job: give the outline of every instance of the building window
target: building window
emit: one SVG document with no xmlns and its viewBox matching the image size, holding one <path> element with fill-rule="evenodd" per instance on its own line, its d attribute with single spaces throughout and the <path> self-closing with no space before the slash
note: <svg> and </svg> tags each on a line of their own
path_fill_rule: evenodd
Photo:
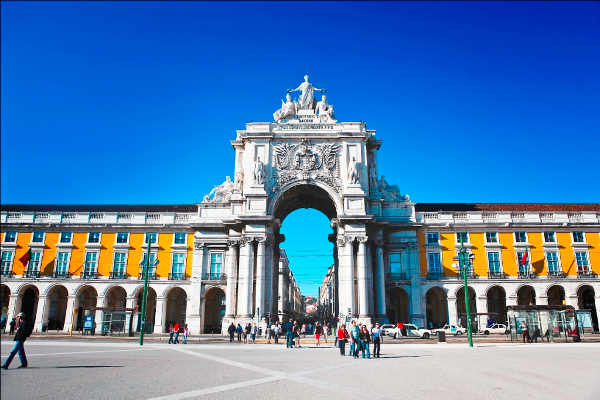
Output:
<svg viewBox="0 0 600 400">
<path fill-rule="evenodd" d="M 151 252 L 149 260 L 148 273 L 149 279 L 155 279 L 155 273 L 156 265 L 158 264 L 157 259 L 157 252 Z M 148 257 L 148 252 L 144 252 L 140 266 L 141 264 L 140 278 L 143 279 L 146 277 L 144 275 L 146 270 Z"/>
<path fill-rule="evenodd" d="M 520 243 L 526 243 L 527 241 L 527 236 L 526 232 L 522 231 L 517 231 L 519 232 L 515 232 L 515 242 Z"/>
<path fill-rule="evenodd" d="M 16 241 L 17 236 L 17 232 L 13 231 L 6 231 L 4 237 L 4 242 L 7 243 L 15 243 Z"/>
<path fill-rule="evenodd" d="M 113 278 L 123 278 L 125 274 L 126 270 L 126 261 L 127 253 L 125 252 L 115 252 L 114 254 L 113 273 Z"/>
<path fill-rule="evenodd" d="M 98 252 L 87 252 L 85 255 L 85 260 L 84 264 L 83 277 L 86 278 L 96 278 Z"/>
<path fill-rule="evenodd" d="M 500 260 L 500 253 L 498 252 L 489 252 L 487 253 L 488 257 L 488 266 L 490 274 L 491 275 L 497 275 L 501 273 Z"/>
<path fill-rule="evenodd" d="M 34 233 L 33 231 L 32 242 L 35 243 L 43 243 L 44 239 L 44 232 L 42 231 L 35 231 Z"/>
<path fill-rule="evenodd" d="M 519 276 L 525 276 L 529 274 L 529 267 L 530 257 L 529 252 L 522 251 L 518 251 L 517 254 L 518 266 L 518 270 Z"/>
<path fill-rule="evenodd" d="M 546 257 L 548 269 L 549 274 L 554 275 L 558 273 L 559 271 L 559 264 L 558 253 L 554 251 L 550 252 L 546 252 Z"/>
<path fill-rule="evenodd" d="M 223 253 L 219 252 L 215 252 L 210 254 L 210 270 L 211 278 L 214 279 L 218 278 L 221 274 L 222 269 Z"/>
<path fill-rule="evenodd" d="M 72 237 L 72 232 L 61 232 L 60 237 L 60 243 L 71 243 Z"/>
<path fill-rule="evenodd" d="M 486 242 L 489 243 L 498 243 L 498 237 L 497 232 L 486 232 Z"/>
<path fill-rule="evenodd" d="M 174 244 L 185 244 L 186 242 L 186 234 L 183 232 L 176 232 L 174 236 Z"/>
<path fill-rule="evenodd" d="M 148 244 L 148 243 L 152 244 L 156 244 L 157 242 L 157 233 L 155 232 L 147 232 L 145 236 L 145 243 Z"/>
<path fill-rule="evenodd" d="M 456 232 L 456 235 L 457 243 L 468 243 L 469 241 L 469 237 L 468 232 Z"/>
<path fill-rule="evenodd" d="M 116 243 L 119 244 L 126 244 L 128 243 L 129 233 L 127 232 L 118 232 L 116 238 Z"/>
<path fill-rule="evenodd" d="M 14 252 L 9 250 L 5 251 L 1 251 L 1 275 L 6 276 L 6 275 L 10 275 L 12 272 L 12 268 L 13 258 Z"/>
<path fill-rule="evenodd" d="M 42 256 L 42 252 L 40 251 L 31 251 L 30 259 L 27 267 L 26 274 L 27 277 L 39 277 L 40 273 L 41 262 Z"/>
<path fill-rule="evenodd" d="M 440 254 L 439 252 L 430 252 L 432 253 L 428 253 L 428 268 L 430 273 L 441 273 L 442 269 L 441 259 Z"/>
<path fill-rule="evenodd" d="M 183 279 L 185 271 L 184 272 L 185 253 L 173 253 L 172 258 L 172 278 L 175 279 Z M 211 264 L 211 269 L 212 267 L 212 262 Z"/>
<path fill-rule="evenodd" d="M 426 238 L 427 242 L 425 242 L 429 245 L 438 245 L 439 243 L 439 233 L 437 232 L 428 232 Z"/>
<path fill-rule="evenodd" d="M 544 240 L 545 243 L 556 243 L 555 232 L 549 232 L 545 231 L 547 232 L 543 232 Z"/>
<path fill-rule="evenodd" d="M 577 264 L 578 274 L 589 274 L 589 269 L 588 256 L 586 251 L 576 251 L 575 254 Z"/>
<path fill-rule="evenodd" d="M 88 243 L 99 243 L 100 241 L 100 233 L 98 232 L 89 232 L 88 237 Z"/>
<path fill-rule="evenodd" d="M 573 242 L 576 243 L 584 243 L 585 241 L 584 232 L 580 231 L 574 231 L 573 233 L 572 231 L 573 237 Z"/>
<path fill-rule="evenodd" d="M 66 276 L 69 270 L 69 252 L 58 252 L 56 258 L 55 277 L 62 277 Z"/>
</svg>

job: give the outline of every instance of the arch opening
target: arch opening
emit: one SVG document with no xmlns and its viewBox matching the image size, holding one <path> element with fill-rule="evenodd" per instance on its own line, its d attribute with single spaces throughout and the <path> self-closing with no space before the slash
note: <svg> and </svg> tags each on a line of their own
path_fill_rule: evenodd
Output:
<svg viewBox="0 0 600 400">
<path fill-rule="evenodd" d="M 221 328 L 222 320 L 225 314 L 225 294 L 223 290 L 219 288 L 213 287 L 206 292 L 205 296 L 204 313 L 204 333 L 221 333 Z"/>
<path fill-rule="evenodd" d="M 38 288 L 32 285 L 29 285 L 21 289 L 19 296 L 17 307 L 17 312 L 24 312 L 26 321 L 33 325 L 35 322 L 37 311 L 39 296 L 39 292 Z"/>
<path fill-rule="evenodd" d="M 78 292 L 76 297 L 75 306 L 77 310 L 77 314 L 75 326 L 75 330 L 79 331 L 83 330 L 84 321 L 84 317 L 87 316 L 94 315 L 97 301 L 97 292 L 95 288 L 91 286 L 83 286 Z"/>
<path fill-rule="evenodd" d="M 6 285 L 2 284 L 1 286 L 0 284 L 0 311 L 2 316 L 6 316 L 8 314 L 8 310 L 10 299 L 10 293 L 11 295 L 10 288 Z"/>
<path fill-rule="evenodd" d="M 389 294 L 389 298 L 387 315 L 391 323 L 395 324 L 399 322 L 406 323 L 410 323 L 409 316 L 409 300 L 408 293 L 404 289 L 397 287 L 390 289 Z"/>
<path fill-rule="evenodd" d="M 63 330 L 66 316 L 68 297 L 68 291 L 63 285 L 56 285 L 51 288 L 48 294 L 46 302 L 46 309 L 44 317 L 44 321 L 43 330 Z"/>
<path fill-rule="evenodd" d="M 155 291 L 152 287 L 148 287 L 146 303 L 146 326 L 145 333 L 150 333 L 154 332 L 155 318 L 157 299 L 157 295 Z M 138 290 L 136 296 L 136 302 L 135 306 L 137 310 L 136 314 L 134 316 L 135 321 L 133 323 L 136 332 L 140 332 L 141 328 L 142 318 L 141 319 L 143 296 L 143 287 Z"/>
<path fill-rule="evenodd" d="M 517 296 L 517 305 L 536 305 L 536 296 L 534 288 L 528 285 L 525 285 L 518 289 Z"/>
<path fill-rule="evenodd" d="M 186 292 L 181 287 L 174 287 L 169 291 L 167 295 L 166 314 L 165 323 L 163 327 L 165 333 L 166 331 L 167 333 L 169 325 L 179 323 L 182 327 L 185 322 L 186 318 L 187 296 Z"/>
<path fill-rule="evenodd" d="M 597 311 L 595 303 L 595 292 L 593 287 L 586 285 L 579 288 L 577 292 L 578 300 L 578 308 L 580 309 L 591 310 L 592 323 L 594 331 L 599 332 L 599 324 Z"/>
<path fill-rule="evenodd" d="M 507 323 L 506 296 L 505 290 L 500 286 L 493 286 L 488 290 L 487 295 L 487 309 L 490 314 L 490 319 L 494 320 L 498 323 Z"/>
<path fill-rule="evenodd" d="M 428 326 L 430 328 L 438 328 L 448 322 L 448 309 L 447 296 L 444 290 L 438 287 L 433 287 L 426 292 L 426 314 Z"/>
<path fill-rule="evenodd" d="M 547 294 L 548 305 L 554 306 L 559 305 L 563 305 L 565 301 L 565 292 L 563 287 L 558 285 L 554 285 L 548 289 Z"/>
<path fill-rule="evenodd" d="M 467 317 L 465 299 L 464 292 L 464 288 L 462 287 L 457 291 L 456 298 L 457 315 L 460 325 L 466 327 L 467 325 Z M 469 286 L 468 288 L 469 302 L 469 311 L 474 332 L 477 331 L 477 319 L 476 315 L 477 313 L 476 294 L 473 288 Z"/>
</svg>

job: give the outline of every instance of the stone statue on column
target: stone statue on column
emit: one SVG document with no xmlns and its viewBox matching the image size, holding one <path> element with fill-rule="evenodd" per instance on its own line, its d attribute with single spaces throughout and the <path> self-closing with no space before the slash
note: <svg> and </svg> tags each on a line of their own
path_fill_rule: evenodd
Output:
<svg viewBox="0 0 600 400">
<path fill-rule="evenodd" d="M 255 183 L 260 185 L 264 185 L 265 181 L 265 166 L 263 162 L 262 162 L 260 158 L 258 158 L 255 163 L 254 170 L 254 179 Z"/>
<path fill-rule="evenodd" d="M 294 92 L 300 91 L 301 94 L 298 100 L 300 110 L 315 110 L 315 105 L 314 92 L 326 93 L 326 90 L 324 89 L 315 88 L 309 81 L 309 76 L 305 74 L 304 81 L 295 89 L 288 89 L 287 92 L 288 94 Z"/>
<path fill-rule="evenodd" d="M 321 101 L 318 102 L 316 106 L 316 112 L 321 122 L 335 122 L 334 111 L 333 106 L 327 103 L 326 95 L 323 95 Z"/>
<path fill-rule="evenodd" d="M 288 92 L 286 95 L 286 103 L 282 99 L 282 104 L 281 108 L 276 111 L 273 116 L 275 122 L 279 122 L 283 120 L 288 119 L 294 118 L 297 113 L 298 107 L 299 107 L 297 103 L 291 100 L 291 96 Z"/>
<path fill-rule="evenodd" d="M 350 184 L 360 184 L 360 174 L 358 168 L 358 162 L 357 162 L 355 157 L 351 157 L 353 158 L 349 164 L 348 175 L 348 180 Z"/>
<path fill-rule="evenodd" d="M 216 185 L 208 194 L 204 196 L 203 203 L 207 203 L 212 202 L 217 203 L 224 202 L 228 202 L 234 189 L 234 184 L 231 180 L 229 176 L 226 176 L 226 180 L 220 185 Z M 213 196 L 211 199 L 211 195 Z"/>
</svg>

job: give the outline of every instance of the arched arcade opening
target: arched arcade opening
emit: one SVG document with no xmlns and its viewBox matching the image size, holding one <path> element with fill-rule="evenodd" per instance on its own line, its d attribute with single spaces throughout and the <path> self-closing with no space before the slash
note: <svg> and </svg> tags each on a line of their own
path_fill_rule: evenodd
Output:
<svg viewBox="0 0 600 400">
<path fill-rule="evenodd" d="M 505 289 L 500 286 L 492 286 L 487 292 L 487 308 L 489 315 L 489 319 L 493 320 L 497 323 L 507 324 L 506 296 Z"/>
<path fill-rule="evenodd" d="M 533 287 L 528 285 L 523 285 L 517 292 L 517 305 L 536 305 L 536 296 L 535 291 Z"/>
<path fill-rule="evenodd" d="M 457 317 L 459 322 L 461 326 L 466 327 L 467 325 L 467 317 L 465 300 L 464 291 L 464 287 L 462 287 L 457 290 L 456 297 Z M 476 292 L 472 287 L 468 287 L 469 301 L 469 311 L 471 318 L 471 323 L 476 325 L 477 321 L 476 313 L 477 315 Z M 477 332 L 477 327 L 473 324 L 473 330 Z"/>
<path fill-rule="evenodd" d="M 429 328 L 437 328 L 448 322 L 448 307 L 446 291 L 439 287 L 432 287 L 426 293 L 426 312 L 427 324 Z"/>
<path fill-rule="evenodd" d="M 225 314 L 225 293 L 222 289 L 215 287 L 208 289 L 205 295 L 204 306 L 204 325 L 203 329 L 204 333 L 220 333 L 222 328 L 221 329 L 222 320 Z"/>
<path fill-rule="evenodd" d="M 97 300 L 97 292 L 95 288 L 87 285 L 80 288 L 77 293 L 75 301 L 75 308 L 77 313 L 75 323 L 75 330 L 81 331 L 83 328 L 84 317 L 90 315 L 94 316 Z"/>
<path fill-rule="evenodd" d="M 395 324 L 399 322 L 406 323 L 410 323 L 409 316 L 409 298 L 407 293 L 404 289 L 397 287 L 389 289 L 389 297 L 388 310 L 387 315 L 391 323 Z"/>
<path fill-rule="evenodd" d="M 187 297 L 186 291 L 179 287 L 173 287 L 167 294 L 166 304 L 165 323 L 162 330 L 167 333 L 169 325 L 178 323 L 182 326 L 184 324 L 186 319 Z"/>
<path fill-rule="evenodd" d="M 63 285 L 55 285 L 48 292 L 46 303 L 46 309 L 44 315 L 44 321 L 42 329 L 45 330 L 63 330 L 66 317 L 67 304 L 68 300 L 68 291 Z"/>
<path fill-rule="evenodd" d="M 580 309 L 591 310 L 592 323 L 594 331 L 599 332 L 599 326 L 598 315 L 595 303 L 595 293 L 594 288 L 588 285 L 584 285 L 579 288 L 577 292 L 578 300 L 578 308 Z"/>
</svg>

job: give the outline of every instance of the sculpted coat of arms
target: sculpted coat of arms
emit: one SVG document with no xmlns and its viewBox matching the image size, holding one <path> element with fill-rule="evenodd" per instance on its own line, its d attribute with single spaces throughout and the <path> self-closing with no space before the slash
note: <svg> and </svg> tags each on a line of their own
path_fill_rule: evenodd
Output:
<svg viewBox="0 0 600 400">
<path fill-rule="evenodd" d="M 273 192 L 292 181 L 299 180 L 319 180 L 339 191 L 341 184 L 339 177 L 338 160 L 338 153 L 340 145 L 333 143 L 312 144 L 309 140 L 305 139 L 298 144 L 283 143 L 274 146 L 274 150 L 273 154 L 274 176 Z"/>
</svg>

